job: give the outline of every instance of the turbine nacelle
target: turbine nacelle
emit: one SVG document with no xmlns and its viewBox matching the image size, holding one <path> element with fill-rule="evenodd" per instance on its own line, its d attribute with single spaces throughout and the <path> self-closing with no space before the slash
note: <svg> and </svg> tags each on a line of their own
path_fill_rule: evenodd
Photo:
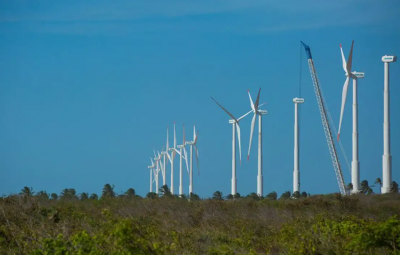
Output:
<svg viewBox="0 0 400 255">
<path fill-rule="evenodd" d="M 293 102 L 299 104 L 304 103 L 304 99 L 303 98 L 299 98 L 295 97 L 297 98 L 293 98 Z"/>
<path fill-rule="evenodd" d="M 257 114 L 262 115 L 266 115 L 267 114 L 267 110 L 260 110 L 260 108 L 257 112 Z"/>
<path fill-rule="evenodd" d="M 397 57 L 395 56 L 390 56 L 386 55 L 382 57 L 382 62 L 386 63 L 395 62 L 397 61 Z"/>
<path fill-rule="evenodd" d="M 361 72 L 354 71 L 353 70 L 352 75 L 353 80 L 354 78 L 356 79 L 360 79 L 365 77 L 365 73 Z"/>
</svg>

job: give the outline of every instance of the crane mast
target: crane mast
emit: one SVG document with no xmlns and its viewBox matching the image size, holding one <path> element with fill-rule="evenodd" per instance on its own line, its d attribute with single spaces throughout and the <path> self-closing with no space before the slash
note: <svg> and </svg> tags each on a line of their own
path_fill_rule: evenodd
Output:
<svg viewBox="0 0 400 255">
<path fill-rule="evenodd" d="M 324 101 L 322 96 L 318 78 L 317 73 L 315 69 L 311 53 L 310 47 L 302 42 L 301 42 L 305 49 L 308 60 L 308 64 L 310 72 L 317 101 L 324 131 L 328 146 L 329 151 L 335 172 L 341 195 L 345 195 L 347 194 L 343 177 L 340 164 L 338 158 L 334 142 L 332 138 L 331 129 L 327 117 Z"/>
</svg>

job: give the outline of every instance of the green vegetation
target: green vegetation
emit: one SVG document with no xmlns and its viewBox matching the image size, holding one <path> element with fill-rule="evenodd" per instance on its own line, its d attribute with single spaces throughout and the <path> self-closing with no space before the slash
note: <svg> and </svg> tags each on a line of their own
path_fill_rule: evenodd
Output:
<svg viewBox="0 0 400 255">
<path fill-rule="evenodd" d="M 82 193 L 78 195 L 74 189 L 63 189 L 59 196 L 54 193 L 50 195 L 44 191 L 34 192 L 32 188 L 24 187 L 20 194 L 0 198 L 0 254 L 32 254 L 36 255 L 55 254 L 240 254 L 400 254 L 400 195 L 395 192 L 398 186 L 393 186 L 393 194 L 377 195 L 371 193 L 369 184 L 364 182 L 362 193 L 350 196 L 343 196 L 336 194 L 310 196 L 306 192 L 291 194 L 287 191 L 280 196 L 275 192 L 271 192 L 264 198 L 252 193 L 246 196 L 225 196 L 219 191 L 214 192 L 211 198 L 201 200 L 197 194 L 181 197 L 171 194 L 167 185 L 160 188 L 160 196 L 151 192 L 144 198 L 137 195 L 134 189 L 129 189 L 121 195 L 116 194 L 113 186 L 106 184 L 100 198 L 95 194 Z"/>
</svg>

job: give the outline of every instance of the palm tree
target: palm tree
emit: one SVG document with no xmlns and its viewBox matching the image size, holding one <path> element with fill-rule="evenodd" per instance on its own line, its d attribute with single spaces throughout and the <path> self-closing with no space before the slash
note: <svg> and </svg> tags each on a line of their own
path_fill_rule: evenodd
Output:
<svg viewBox="0 0 400 255">
<path fill-rule="evenodd" d="M 379 184 L 379 187 L 381 188 L 382 187 L 382 183 L 381 178 L 377 178 L 375 181 L 375 184 Z M 380 190 L 382 189 L 380 189 L 378 189 Z"/>
<path fill-rule="evenodd" d="M 130 198 L 135 197 L 136 194 L 135 189 L 131 188 L 129 188 L 125 193 L 126 196 Z"/>
<path fill-rule="evenodd" d="M 276 200 L 278 196 L 276 192 L 274 191 L 272 192 L 270 192 L 270 193 L 266 195 L 266 198 L 270 200 Z"/>
<path fill-rule="evenodd" d="M 58 195 L 56 193 L 52 193 L 51 195 L 51 199 L 54 200 L 58 200 Z"/>
<path fill-rule="evenodd" d="M 168 186 L 169 185 L 163 185 L 159 190 L 159 191 L 162 195 L 167 197 L 172 195 L 172 194 Z"/>
<path fill-rule="evenodd" d="M 281 195 L 280 199 L 289 199 L 291 196 L 291 192 L 290 191 L 286 191 Z"/>
<path fill-rule="evenodd" d="M 301 194 L 302 197 L 304 198 L 308 197 L 307 193 L 303 191 Z"/>
<path fill-rule="evenodd" d="M 348 183 L 350 184 L 346 185 L 345 189 L 347 192 L 351 192 L 349 191 L 353 190 L 353 184 L 352 183 Z"/>
<path fill-rule="evenodd" d="M 234 196 L 231 194 L 230 194 L 226 196 L 226 199 L 229 200 L 233 200 Z"/>
<path fill-rule="evenodd" d="M 94 200 L 98 200 L 98 195 L 94 193 L 93 192 L 90 196 L 90 199 Z"/>
<path fill-rule="evenodd" d="M 154 192 L 149 192 L 148 194 L 147 192 L 146 198 L 154 199 L 158 197 L 158 196 L 159 195 Z"/>
<path fill-rule="evenodd" d="M 260 199 L 260 195 L 259 197 L 258 194 L 254 192 L 251 193 L 246 197 L 251 198 L 255 200 L 259 200 Z"/>
<path fill-rule="evenodd" d="M 390 187 L 389 192 L 392 193 L 398 193 L 399 191 L 399 185 L 396 183 L 398 182 L 392 181 L 390 185 Z"/>
<path fill-rule="evenodd" d="M 221 191 L 215 191 L 213 194 L 213 195 L 212 199 L 214 200 L 218 200 L 220 201 L 224 199 L 223 194 Z"/>
<path fill-rule="evenodd" d="M 194 193 L 190 193 L 189 198 L 191 201 L 196 201 L 201 200 L 199 196 L 198 195 Z"/>
<path fill-rule="evenodd" d="M 109 184 L 105 184 L 102 191 L 102 198 L 107 197 L 115 197 L 114 187 L 116 186 L 112 185 L 112 186 Z"/>
<path fill-rule="evenodd" d="M 75 189 L 71 189 L 67 188 L 63 190 L 62 191 L 60 195 L 60 198 L 63 199 L 70 199 L 68 200 L 78 199 L 76 192 L 76 190 Z"/>
<path fill-rule="evenodd" d="M 46 191 L 40 191 L 36 194 L 36 198 L 37 197 L 40 199 L 48 200 L 49 198 L 49 196 Z"/>
<path fill-rule="evenodd" d="M 299 191 L 295 191 L 292 196 L 292 198 L 297 199 L 301 197 L 300 192 Z"/>
<path fill-rule="evenodd" d="M 360 188 L 361 186 L 361 192 L 364 194 L 368 194 L 366 195 L 373 194 L 373 190 L 370 188 L 374 186 L 369 186 L 369 184 L 367 180 L 363 180 L 361 183 Z"/>
<path fill-rule="evenodd" d="M 24 196 L 33 196 L 35 192 L 33 192 L 33 188 L 31 188 L 33 187 L 29 188 L 26 186 L 21 190 L 20 194 Z"/>
<path fill-rule="evenodd" d="M 83 193 L 80 194 L 80 200 L 83 200 L 81 201 L 86 200 L 90 197 L 89 196 L 88 193 L 83 192 Z"/>
</svg>

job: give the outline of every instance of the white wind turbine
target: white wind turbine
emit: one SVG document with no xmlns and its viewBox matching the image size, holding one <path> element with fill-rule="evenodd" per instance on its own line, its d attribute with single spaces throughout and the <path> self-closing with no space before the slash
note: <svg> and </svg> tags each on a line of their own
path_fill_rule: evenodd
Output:
<svg viewBox="0 0 400 255">
<path fill-rule="evenodd" d="M 390 185 L 392 181 L 391 157 L 390 146 L 390 114 L 389 81 L 389 63 L 396 62 L 398 57 L 392 56 L 384 55 L 381 60 L 384 64 L 384 126 L 384 130 L 383 134 L 384 138 L 384 152 L 382 160 L 382 171 L 383 169 L 382 176 L 382 185 L 381 192 L 382 194 L 390 192 Z"/>
<path fill-rule="evenodd" d="M 184 124 L 183 127 L 183 140 L 182 145 L 177 145 L 177 147 L 179 150 L 178 152 L 176 149 L 176 151 L 180 156 L 180 172 L 179 191 L 179 196 L 183 197 L 183 181 L 182 164 L 182 159 L 185 159 L 186 163 L 186 168 L 188 172 L 189 176 L 189 170 L 187 158 L 187 155 L 185 147 L 186 142 L 185 137 Z"/>
<path fill-rule="evenodd" d="M 293 182 L 293 195 L 296 191 L 300 193 L 300 181 L 299 160 L 299 134 L 298 113 L 298 104 L 304 103 L 304 99 L 302 98 L 297 98 L 297 97 L 293 99 L 293 101 L 295 105 L 295 114 L 294 135 L 294 161 Z"/>
<path fill-rule="evenodd" d="M 150 169 L 150 191 L 148 192 L 152 192 L 152 190 L 153 178 L 152 178 L 154 170 L 153 170 L 155 167 L 154 163 L 151 157 L 150 156 L 151 164 L 151 165 L 147 167 Z"/>
<path fill-rule="evenodd" d="M 186 141 L 186 143 L 185 144 L 190 146 L 190 162 L 189 181 L 190 181 L 189 188 L 189 197 L 193 192 L 193 147 L 194 145 L 196 155 L 196 159 L 198 171 L 199 171 L 198 151 L 197 146 L 197 140 L 198 134 L 196 134 L 195 125 L 193 128 L 193 141 Z"/>
<path fill-rule="evenodd" d="M 259 126 L 258 145 L 258 166 L 257 187 L 257 193 L 259 196 L 263 196 L 263 186 L 262 165 L 262 115 L 268 114 L 266 110 L 257 109 L 259 108 L 258 102 L 259 104 L 259 100 L 261 88 L 260 87 L 258 94 L 255 104 L 254 105 L 249 91 L 248 89 L 248 91 L 251 107 L 254 114 L 251 125 L 250 140 L 249 144 L 248 157 L 248 161 L 249 159 L 250 151 L 254 128 L 256 117 L 258 114 L 259 118 Z"/>
<path fill-rule="evenodd" d="M 173 195 L 174 193 L 174 160 L 176 153 L 180 154 L 179 153 L 176 148 L 177 147 L 176 143 L 176 139 L 175 122 L 174 125 L 174 144 L 172 148 L 169 148 L 168 133 L 168 128 L 167 131 L 167 150 L 170 151 L 171 151 L 171 155 L 170 155 L 167 153 L 168 158 L 171 164 L 171 183 L 170 190 Z"/>
<path fill-rule="evenodd" d="M 348 88 L 350 78 L 354 79 L 353 80 L 353 130 L 352 139 L 352 161 L 351 172 L 353 188 L 352 193 L 359 193 L 360 175 L 358 154 L 358 114 L 357 91 L 357 80 L 363 78 L 364 78 L 364 73 L 361 72 L 351 71 L 352 65 L 352 58 L 354 41 L 353 39 L 351 49 L 349 55 L 348 61 L 346 63 L 341 44 L 340 47 L 341 51 L 343 68 L 345 72 L 346 78 L 343 88 L 342 95 L 342 99 L 340 119 L 338 133 L 338 142 L 340 137 L 341 126 Z"/>
<path fill-rule="evenodd" d="M 156 182 L 156 192 L 158 195 L 159 191 L 159 180 L 160 164 L 161 166 L 161 170 L 162 168 L 161 157 L 160 153 L 158 151 L 158 156 L 157 158 L 156 154 L 154 150 L 154 159 L 156 163 L 156 172 L 155 176 Z"/>
<path fill-rule="evenodd" d="M 163 185 L 166 185 L 166 167 L 168 162 L 166 162 L 166 157 L 169 157 L 168 150 L 168 126 L 167 129 L 167 143 L 165 147 L 163 147 L 163 151 L 162 149 L 161 154 L 163 156 L 162 173 L 163 181 Z M 164 149 L 165 148 L 165 151 Z"/>
<path fill-rule="evenodd" d="M 237 192 L 237 188 L 236 167 L 236 148 L 235 129 L 237 132 L 239 148 L 240 165 L 241 163 L 241 147 L 240 130 L 239 121 L 245 117 L 253 111 L 253 110 L 250 111 L 244 115 L 237 119 L 221 105 L 212 97 L 211 97 L 216 103 L 219 107 L 223 109 L 232 119 L 229 120 L 229 123 L 232 124 L 232 169 L 231 190 L 231 194 L 236 196 Z"/>
</svg>

